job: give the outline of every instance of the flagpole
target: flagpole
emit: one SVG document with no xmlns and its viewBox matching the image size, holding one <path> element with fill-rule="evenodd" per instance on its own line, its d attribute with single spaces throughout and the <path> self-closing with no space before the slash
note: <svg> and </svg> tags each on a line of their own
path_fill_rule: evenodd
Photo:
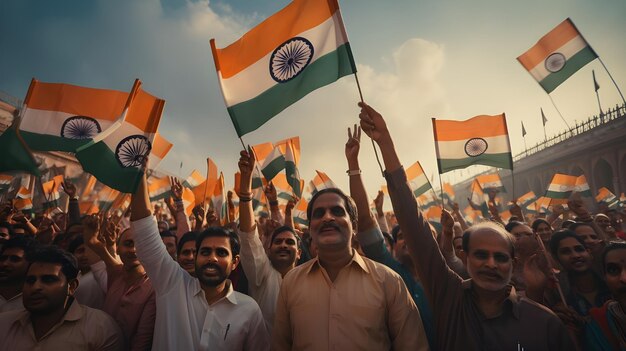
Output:
<svg viewBox="0 0 626 351">
<path fill-rule="evenodd" d="M 375 156 L 380 170 L 383 177 L 385 176 L 383 167 L 380 161 L 378 153 L 373 139 L 371 139 L 372 146 L 374 150 Z M 357 74 L 358 73 L 354 72 L 354 75 L 358 90 L 360 99 L 363 104 L 364 100 Z"/>
<path fill-rule="evenodd" d="M 441 200 L 441 205 L 442 209 L 445 209 L 444 199 L 443 194 L 443 190 L 442 179 L 441 174 L 438 174 L 440 186 Z"/>
<path fill-rule="evenodd" d="M 558 113 L 560 117 L 564 122 L 570 131 L 571 131 L 571 128 L 567 122 L 564 118 L 560 111 L 556 105 L 550 94 L 547 94 L 554 107 Z"/>
<path fill-rule="evenodd" d="M 599 91 L 599 86 L 597 83 L 594 70 L 592 70 L 592 74 L 594 83 L 594 89 L 596 94 L 599 110 L 601 120 L 603 121 L 604 117 L 603 111 L 602 110 L 599 95 L 598 89 Z"/>
<path fill-rule="evenodd" d="M 614 79 L 608 70 L 606 66 L 600 57 L 599 55 L 598 58 L 600 62 L 604 68 L 608 75 L 611 79 L 622 99 L 624 104 L 626 105 L 626 100 L 623 95 L 619 87 L 616 83 Z"/>
<path fill-rule="evenodd" d="M 544 113 L 542 109 L 543 108 L 540 108 L 542 115 L 542 122 L 544 134 L 544 142 L 547 142 L 547 136 L 545 126 L 545 121 L 546 121 Z"/>
</svg>

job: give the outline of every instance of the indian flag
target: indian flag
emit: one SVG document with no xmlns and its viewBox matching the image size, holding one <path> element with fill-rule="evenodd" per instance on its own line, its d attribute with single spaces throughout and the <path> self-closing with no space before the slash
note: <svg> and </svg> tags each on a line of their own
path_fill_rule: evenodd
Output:
<svg viewBox="0 0 626 351">
<path fill-rule="evenodd" d="M 316 170 L 316 175 L 313 180 L 312 180 L 310 185 L 311 187 L 311 191 L 312 195 L 313 195 L 323 189 L 330 188 L 337 188 L 336 184 L 327 176 L 324 172 Z"/>
<path fill-rule="evenodd" d="M 293 192 L 286 176 L 287 175 L 283 173 L 278 173 L 272 181 L 277 193 L 278 202 L 281 204 L 285 204 L 293 198 L 292 193 Z"/>
<path fill-rule="evenodd" d="M 13 176 L 10 175 L 0 174 L 0 190 L 7 190 L 10 186 L 13 179 Z"/>
<path fill-rule="evenodd" d="M 299 136 L 289 138 L 274 143 L 275 146 L 280 147 L 282 153 L 287 155 L 288 150 L 290 144 L 291 146 L 291 150 L 293 154 L 293 159 L 296 165 L 299 166 L 300 158 L 300 140 Z"/>
<path fill-rule="evenodd" d="M 609 209 L 614 209 L 618 207 L 620 202 L 618 198 L 609 190 L 605 187 L 603 187 L 598 190 L 598 194 L 595 198 L 598 203 L 602 203 L 607 205 Z"/>
<path fill-rule="evenodd" d="M 432 187 L 421 166 L 420 162 L 416 161 L 415 163 L 408 168 L 405 172 L 409 183 L 413 191 L 414 196 L 417 197 L 423 194 L 432 189 Z"/>
<path fill-rule="evenodd" d="M 213 160 L 209 157 L 207 157 L 207 173 L 208 177 L 200 184 L 192 189 L 194 196 L 196 205 L 205 204 L 206 200 L 210 200 L 213 193 L 215 187 L 218 181 L 218 172 L 217 167 Z"/>
<path fill-rule="evenodd" d="M 432 192 L 426 192 L 416 197 L 419 207 L 423 210 L 424 210 L 433 206 L 437 205 L 437 199 L 433 196 Z"/>
<path fill-rule="evenodd" d="M 42 188 L 45 200 L 43 205 L 45 209 L 56 207 L 58 207 L 58 199 L 60 198 L 60 194 L 59 190 L 62 184 L 64 179 L 64 175 L 57 175 L 52 179 L 42 184 Z"/>
<path fill-rule="evenodd" d="M 535 208 L 537 212 L 542 213 L 549 214 L 551 213 L 550 208 L 550 206 L 552 199 L 547 197 L 540 197 L 535 203 Z"/>
<path fill-rule="evenodd" d="M 265 179 L 269 182 L 282 170 L 285 169 L 285 157 L 282 153 L 279 147 L 275 147 L 269 155 L 265 158 L 264 162 L 261 167 L 261 171 Z"/>
<path fill-rule="evenodd" d="M 105 186 L 100 191 L 98 195 L 98 206 L 101 210 L 106 211 L 112 208 L 113 204 L 120 193 L 120 192 L 116 190 L 109 187 Z"/>
<path fill-rule="evenodd" d="M 463 211 L 463 215 L 465 220 L 470 224 L 474 224 L 478 222 L 482 216 L 481 217 L 481 212 L 473 209 L 469 204 Z"/>
<path fill-rule="evenodd" d="M 131 194 L 119 193 L 118 191 L 118 194 L 111 206 L 112 209 L 117 210 L 126 211 L 130 204 L 131 198 Z"/>
<path fill-rule="evenodd" d="M 214 39 L 211 40 L 211 46 L 220 85 L 228 111 L 237 133 L 240 137 L 258 128 L 274 116 L 312 91 L 335 81 L 342 77 L 356 72 L 356 68 L 337 1 L 333 0 L 294 0 L 287 6 L 258 25 L 233 44 L 221 49 L 217 48 Z"/>
<path fill-rule="evenodd" d="M 589 197 L 593 196 L 585 176 L 583 175 L 582 175 L 577 177 L 575 185 L 573 190 L 581 194 L 581 196 Z"/>
<path fill-rule="evenodd" d="M 455 193 L 454 189 L 450 183 L 444 182 L 443 185 L 443 194 L 444 198 L 451 202 L 455 200 Z"/>
<path fill-rule="evenodd" d="M 216 183 L 212 193 L 211 199 L 211 205 L 220 221 L 223 225 L 225 224 L 226 214 L 225 207 L 225 203 L 226 197 L 224 193 L 225 189 L 224 184 L 224 178 L 222 172 L 220 172 L 220 175 Z"/>
<path fill-rule="evenodd" d="M 159 132 L 155 133 L 148 161 L 148 169 L 155 170 L 158 166 L 162 160 L 169 152 L 173 146 L 173 144 L 163 137 L 162 137 Z"/>
<path fill-rule="evenodd" d="M 77 148 L 84 145 L 97 135 L 110 127 L 121 117 L 129 96 L 127 92 L 82 87 L 68 84 L 50 83 L 41 82 L 33 79 L 25 99 L 20 128 L 21 135 L 31 149 L 42 151 L 58 151 L 75 152 Z"/>
<path fill-rule="evenodd" d="M 498 173 L 489 174 L 481 175 L 477 176 L 476 179 L 480 185 L 484 192 L 488 189 L 493 189 L 497 191 L 501 191 L 505 192 L 506 191 L 503 185 Z"/>
<path fill-rule="evenodd" d="M 32 191 L 27 188 L 23 186 L 21 186 L 16 194 L 16 197 L 22 199 L 31 199 L 32 197 Z"/>
<path fill-rule="evenodd" d="M 149 94 L 141 89 L 141 83 L 137 81 L 131 93 L 131 101 L 123 119 L 85 145 L 77 149 L 76 156 L 84 170 L 92 174 L 102 183 L 123 193 L 134 193 L 141 179 L 142 171 L 142 165 L 150 153 L 159 124 L 165 101 Z"/>
<path fill-rule="evenodd" d="M 183 181 L 183 186 L 188 187 L 186 188 L 192 189 L 198 186 L 205 181 L 205 179 L 199 171 L 195 170 L 193 170 L 191 174 Z"/>
<path fill-rule="evenodd" d="M 91 201 L 81 201 L 79 204 L 80 214 L 85 215 L 97 214 L 100 210 L 98 206 L 95 202 Z"/>
<path fill-rule="evenodd" d="M 300 178 L 298 167 L 299 153 L 300 155 L 299 146 L 299 138 L 297 138 L 297 146 L 295 142 L 290 140 L 285 144 L 277 144 L 278 146 L 285 145 L 285 170 L 287 181 L 292 188 L 293 192 L 297 197 L 301 197 L 302 195 L 303 182 Z"/>
<path fill-rule="evenodd" d="M 192 190 L 188 188 L 184 187 L 182 196 L 184 211 L 187 216 L 191 216 L 193 208 L 195 207 L 195 196 Z"/>
<path fill-rule="evenodd" d="M 597 58 L 598 56 L 586 41 L 569 18 L 568 18 L 540 39 L 536 44 L 523 54 L 517 58 L 520 63 L 533 77 L 547 93 L 550 93 L 577 71 L 593 60 Z"/>
<path fill-rule="evenodd" d="M 303 198 L 301 198 L 294 208 L 292 213 L 294 222 L 295 222 L 301 225 L 308 225 L 307 212 L 306 212 L 308 204 L 307 200 Z"/>
<path fill-rule="evenodd" d="M 472 203 L 478 207 L 473 209 L 481 211 L 483 218 L 489 218 L 490 217 L 487 201 L 488 203 L 488 195 L 484 193 L 480 184 L 475 178 L 470 187 L 471 194 L 470 197 Z"/>
<path fill-rule="evenodd" d="M 153 202 L 164 199 L 171 196 L 171 185 L 170 181 L 168 177 L 163 177 L 161 178 L 151 178 L 148 187 L 149 196 L 151 202 Z"/>
<path fill-rule="evenodd" d="M 32 199 L 28 198 L 15 198 L 17 199 L 13 199 L 13 207 L 20 211 L 25 211 L 32 210 L 33 206 Z"/>
<path fill-rule="evenodd" d="M 474 117 L 465 121 L 441 120 L 432 119 L 438 166 L 440 174 L 456 169 L 461 169 L 475 164 L 479 164 L 502 168 L 512 169 L 513 165 L 505 114 L 492 116 L 482 115 Z"/>
<path fill-rule="evenodd" d="M 88 179 L 84 188 L 82 192 L 81 199 L 85 200 L 86 199 L 90 196 L 93 191 L 96 184 L 97 180 L 93 175 L 89 175 Z"/>
<path fill-rule="evenodd" d="M 524 208 L 526 207 L 535 201 L 536 201 L 536 196 L 534 192 L 533 191 L 529 191 L 529 192 L 521 196 L 517 199 L 517 203 L 520 207 Z"/>
<path fill-rule="evenodd" d="M 545 197 L 553 199 L 568 199 L 574 189 L 577 180 L 577 176 L 572 176 L 561 174 L 556 173 L 553 177 L 551 183 L 550 183 L 546 192 Z"/>
<path fill-rule="evenodd" d="M 442 230 L 441 220 L 442 212 L 442 208 L 438 206 L 432 206 L 426 211 L 425 212 L 425 216 L 428 222 L 439 232 Z"/>
</svg>

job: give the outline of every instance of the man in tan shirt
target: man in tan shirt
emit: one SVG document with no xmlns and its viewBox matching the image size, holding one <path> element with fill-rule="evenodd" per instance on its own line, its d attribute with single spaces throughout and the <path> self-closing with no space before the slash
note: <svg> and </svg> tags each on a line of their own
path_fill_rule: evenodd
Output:
<svg viewBox="0 0 626 351">
<path fill-rule="evenodd" d="M 44 247 L 28 257 L 30 263 L 23 289 L 23 302 L 26 309 L 0 313 L 0 338 L 3 350 L 123 350 L 123 336 L 115 321 L 104 312 L 81 305 L 73 298 L 78 282 L 76 278 L 78 271 L 76 261 L 70 254 L 55 247 Z"/>
<path fill-rule="evenodd" d="M 361 256 L 351 247 L 351 240 L 356 231 L 357 221 L 356 207 L 352 199 L 336 188 L 322 190 L 314 195 L 307 209 L 312 239 L 318 248 L 318 257 L 292 270 L 285 277 L 279 294 L 272 336 L 272 349 L 279 350 L 428 350 L 428 344 L 418 310 L 400 276 L 385 266 Z"/>
</svg>

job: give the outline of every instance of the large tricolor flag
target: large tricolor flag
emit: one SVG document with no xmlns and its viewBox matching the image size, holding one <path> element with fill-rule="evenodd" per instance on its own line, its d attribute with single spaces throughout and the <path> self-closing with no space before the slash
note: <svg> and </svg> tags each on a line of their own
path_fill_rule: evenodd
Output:
<svg viewBox="0 0 626 351">
<path fill-rule="evenodd" d="M 492 116 L 482 115 L 474 117 L 465 121 L 441 120 L 432 119 L 439 174 L 456 169 L 461 169 L 475 164 L 479 164 L 502 168 L 512 169 L 513 165 L 505 114 Z"/>
<path fill-rule="evenodd" d="M 130 95 L 128 108 L 122 119 L 106 131 L 100 134 L 87 144 L 77 149 L 76 156 L 84 170 L 92 174 L 102 183 L 112 188 L 125 193 L 134 193 L 141 179 L 142 173 L 142 165 L 150 153 L 159 124 L 165 101 L 149 94 L 141 88 L 141 83 L 137 80 Z"/>
<path fill-rule="evenodd" d="M 618 207 L 620 203 L 619 199 L 609 190 L 605 187 L 603 187 L 598 190 L 598 193 L 595 198 L 598 203 L 602 203 L 607 205 L 609 209 L 614 209 Z"/>
<path fill-rule="evenodd" d="M 129 96 L 127 92 L 89 88 L 66 84 L 40 82 L 33 78 L 25 99 L 20 128 L 22 136 L 31 149 L 43 151 L 58 151 L 75 152 L 77 148 L 84 145 L 97 135 L 110 127 L 121 117 Z"/>
<path fill-rule="evenodd" d="M 506 191 L 503 185 L 500 177 L 498 173 L 493 173 L 491 174 L 487 174 L 476 176 L 476 180 L 480 185 L 484 192 L 485 190 L 492 189 L 500 192 L 504 192 Z"/>
<path fill-rule="evenodd" d="M 423 194 L 432 189 L 431 185 L 423 170 L 419 161 L 417 161 L 405 171 L 409 183 L 413 191 L 414 196 L 417 197 Z"/>
<path fill-rule="evenodd" d="M 567 201 L 575 187 L 577 179 L 577 177 L 573 176 L 556 173 L 553 177 L 551 183 L 550 183 L 546 192 L 545 197 L 553 199 L 563 200 Z M 558 201 L 555 203 L 562 203 L 562 201 Z"/>
<path fill-rule="evenodd" d="M 520 63 L 533 77 L 547 93 L 550 93 L 577 71 L 585 65 L 598 57 L 596 53 L 586 41 L 571 20 L 568 18 L 551 31 L 542 37 L 536 44 L 523 54 L 517 58 Z"/>
<path fill-rule="evenodd" d="M 356 72 L 356 66 L 354 62 L 338 4 L 336 0 L 294 0 L 287 6 L 252 29 L 236 42 L 222 49 L 217 48 L 214 39 L 210 41 L 219 81 L 228 111 L 237 133 L 240 137 L 258 128 L 274 116 L 312 91 L 333 82 L 342 77 Z"/>
</svg>

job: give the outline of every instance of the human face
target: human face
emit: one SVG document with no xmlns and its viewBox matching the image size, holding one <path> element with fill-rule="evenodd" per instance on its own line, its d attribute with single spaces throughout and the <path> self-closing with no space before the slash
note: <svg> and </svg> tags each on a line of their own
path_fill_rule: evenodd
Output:
<svg viewBox="0 0 626 351">
<path fill-rule="evenodd" d="M 462 244 L 462 236 L 458 236 L 453 239 L 453 244 L 455 252 L 455 254 L 464 264 L 466 261 L 466 254 L 463 249 Z"/>
<path fill-rule="evenodd" d="M 409 255 L 407 246 L 405 241 L 404 236 L 401 230 L 399 230 L 396 236 L 396 242 L 394 248 L 394 255 L 396 259 L 400 262 L 406 262 L 410 259 L 410 255 Z"/>
<path fill-rule="evenodd" d="M 559 242 L 559 246 L 557 252 L 557 258 L 564 270 L 568 272 L 579 273 L 587 272 L 590 268 L 591 262 L 591 256 L 585 247 L 577 240 L 571 237 L 563 239 Z"/>
<path fill-rule="evenodd" d="M 605 259 L 605 278 L 608 288 L 616 299 L 622 299 L 626 298 L 626 249 L 616 249 L 608 252 Z"/>
<path fill-rule="evenodd" d="M 136 249 L 134 245 L 134 235 L 131 229 L 124 231 L 121 235 L 118 247 L 117 252 L 123 264 L 125 269 L 131 269 L 141 265 L 141 264 L 137 257 L 136 253 Z"/>
<path fill-rule="evenodd" d="M 7 241 L 10 237 L 9 231 L 8 228 L 2 227 L 0 227 L 0 243 Z"/>
<path fill-rule="evenodd" d="M 610 221 L 607 215 L 598 214 L 595 218 L 595 222 L 602 230 L 606 230 L 606 226 L 607 228 L 610 224 Z"/>
<path fill-rule="evenodd" d="M 343 200 L 338 194 L 332 193 L 324 193 L 316 199 L 311 212 L 310 227 L 310 231 L 313 241 L 315 242 L 319 252 L 323 252 L 326 250 L 344 250 L 351 248 L 351 238 L 353 234 L 353 228 L 351 220 L 348 214 Z"/>
<path fill-rule="evenodd" d="M 23 302 L 24 306 L 30 313 L 43 315 L 51 313 L 64 308 L 67 302 L 68 297 L 73 295 L 78 283 L 76 278 L 69 282 L 61 270 L 61 264 L 36 262 L 31 264 L 28 270 L 23 287 Z"/>
<path fill-rule="evenodd" d="M 184 243 L 177 258 L 179 265 L 186 271 L 194 277 L 196 273 L 195 266 L 196 248 L 196 244 L 194 240 L 188 241 Z"/>
<path fill-rule="evenodd" d="M 509 283 L 511 279 L 513 268 L 513 261 L 510 244 L 501 234 L 496 232 L 493 229 L 486 228 L 477 230 L 471 234 L 469 244 L 469 252 L 467 255 L 467 262 L 466 266 L 469 274 L 475 284 L 482 289 L 495 292 L 504 289 Z"/>
<path fill-rule="evenodd" d="M 207 237 L 202 242 L 197 253 L 195 265 L 196 275 L 202 285 L 212 287 L 217 287 L 225 281 L 238 264 L 239 256 L 233 256 L 231 250 L 229 237 Z"/>
<path fill-rule="evenodd" d="M 87 273 L 90 269 L 90 265 L 95 263 L 99 260 L 95 253 L 83 244 L 83 245 L 78 246 L 75 250 L 73 254 L 77 260 L 79 270 L 83 273 Z"/>
<path fill-rule="evenodd" d="M 28 263 L 25 258 L 25 254 L 23 249 L 16 247 L 5 249 L 0 256 L 0 286 L 9 283 L 22 281 L 26 274 L 28 267 Z"/>
<path fill-rule="evenodd" d="M 541 223 L 537 226 L 537 230 L 536 234 L 539 235 L 542 241 L 547 242 L 549 241 L 551 237 L 553 232 L 552 227 L 545 223 Z"/>
<path fill-rule="evenodd" d="M 158 223 L 158 228 L 160 233 L 161 233 L 168 229 L 168 227 L 167 223 L 161 221 L 161 222 Z"/>
<path fill-rule="evenodd" d="M 581 225 L 583 226 L 578 226 L 575 230 L 576 235 L 583 240 L 587 248 L 593 249 L 599 244 L 598 237 L 593 228 L 587 225 Z"/>
<path fill-rule="evenodd" d="M 168 236 L 169 237 L 162 237 L 162 240 L 165 245 L 167 251 L 170 256 L 175 260 L 176 260 L 176 248 L 177 250 L 176 243 L 176 238 Z"/>
<path fill-rule="evenodd" d="M 289 231 L 283 231 L 285 232 L 278 233 L 270 244 L 269 251 L 269 258 L 273 266 L 278 268 L 294 266 L 300 257 L 300 251 L 297 244 L 297 240 L 294 234 Z"/>
<path fill-rule="evenodd" d="M 533 234 L 532 230 L 529 226 L 522 224 L 514 227 L 511 231 L 511 233 L 515 238 L 517 240 L 524 236 L 532 236 Z"/>
</svg>

